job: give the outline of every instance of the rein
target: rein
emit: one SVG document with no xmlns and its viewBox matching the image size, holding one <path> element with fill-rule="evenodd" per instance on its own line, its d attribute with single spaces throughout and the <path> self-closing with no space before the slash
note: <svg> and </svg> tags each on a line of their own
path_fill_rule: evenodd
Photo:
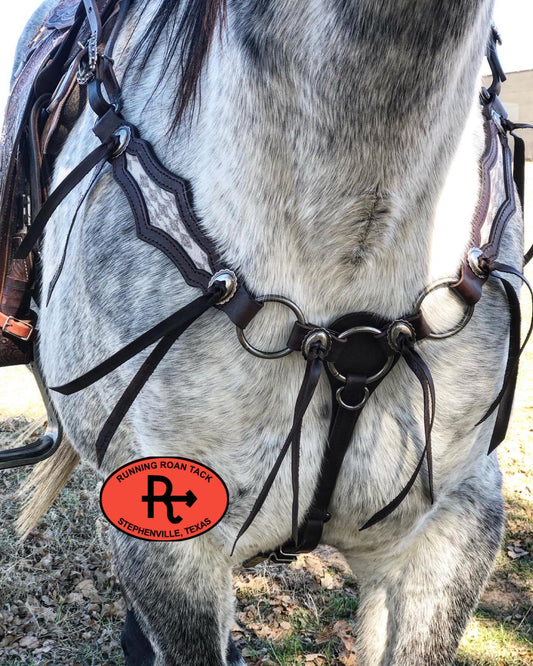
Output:
<svg viewBox="0 0 533 666">
<path fill-rule="evenodd" d="M 115 433 L 136 397 L 177 339 L 210 308 L 222 310 L 236 326 L 239 340 L 248 353 L 267 360 L 300 352 L 307 366 L 295 405 L 292 426 L 251 511 L 237 535 L 233 548 L 255 519 L 269 493 L 285 457 L 291 452 L 292 495 L 292 538 L 272 553 L 262 553 L 248 562 L 250 566 L 265 558 L 289 563 L 301 552 L 312 551 L 321 540 L 324 524 L 332 517 L 328 510 L 344 458 L 363 409 L 397 362 L 404 362 L 420 383 L 423 399 L 425 445 L 415 469 L 399 494 L 360 527 L 366 530 L 390 515 L 408 495 L 426 461 L 431 503 L 434 499 L 431 435 L 435 414 L 435 389 L 430 369 L 417 350 L 422 340 L 451 338 L 466 327 L 490 277 L 500 280 L 507 298 L 510 316 L 509 352 L 502 389 L 478 425 L 497 412 L 489 453 L 505 438 L 521 353 L 531 334 L 533 323 L 520 344 L 520 304 L 508 276 L 519 277 L 532 290 L 520 269 L 498 262 L 499 249 L 508 224 L 518 209 L 514 185 L 523 203 L 523 142 L 514 132 L 530 125 L 511 123 L 497 96 L 504 76 L 496 56 L 497 35 L 493 33 L 488 55 L 496 81 L 481 93 L 486 142 L 482 163 L 482 188 L 472 228 L 472 241 L 461 265 L 459 278 L 446 278 L 424 289 L 412 311 L 391 321 L 367 312 L 350 313 L 325 326 L 309 323 L 300 308 L 287 297 L 278 295 L 254 296 L 237 271 L 223 263 L 212 241 L 205 235 L 191 206 L 187 183 L 161 165 L 152 148 L 120 113 L 121 92 L 113 68 L 113 48 L 131 1 L 106 2 L 83 0 L 86 22 L 78 11 L 71 41 L 83 30 L 88 35 L 82 49 L 72 61 L 78 87 L 87 90 L 88 101 L 97 118 L 93 131 L 101 142 L 44 201 L 14 255 L 16 262 L 28 259 L 50 218 L 69 193 L 97 166 L 110 162 L 114 178 L 128 199 L 138 238 L 160 250 L 173 262 L 187 284 L 200 290 L 201 295 L 88 372 L 52 390 L 67 395 L 83 390 L 150 346 L 157 343 L 120 398 L 103 427 L 96 442 L 97 461 L 100 466 Z M 298 515 L 300 439 L 303 421 L 316 389 L 325 373 L 330 383 L 333 407 L 327 445 L 311 505 L 302 520 Z M 284 349 L 270 353 L 254 348 L 246 338 L 246 328 L 266 302 L 279 302 L 291 309 L 297 318 Z M 448 288 L 461 300 L 465 309 L 461 321 L 443 333 L 431 330 L 422 313 L 424 301 L 434 290 Z M 23 340 L 32 336 L 22 320 L 0 314 L 3 334 Z M 494 185 L 502 172 L 506 200 L 495 201 Z M 507 137 L 509 133 L 515 138 L 514 184 L 512 156 Z M 533 248 L 526 253 L 526 263 L 533 254 Z"/>
</svg>

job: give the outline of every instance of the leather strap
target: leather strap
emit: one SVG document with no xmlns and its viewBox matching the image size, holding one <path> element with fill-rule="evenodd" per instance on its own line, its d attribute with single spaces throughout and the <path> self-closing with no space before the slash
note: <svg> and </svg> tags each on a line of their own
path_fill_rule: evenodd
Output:
<svg viewBox="0 0 533 666">
<path fill-rule="evenodd" d="M 82 0 L 85 7 L 86 15 L 88 19 L 92 36 L 94 36 L 97 44 L 99 44 L 101 39 L 102 28 L 102 24 L 100 14 L 100 10 L 95 0 Z"/>
<path fill-rule="evenodd" d="M 533 290 L 529 282 L 522 273 L 511 266 L 497 262 L 493 262 L 490 267 L 491 274 L 501 282 L 506 294 L 510 317 L 508 355 L 503 384 L 498 395 L 484 415 L 476 425 L 479 425 L 489 418 L 497 408 L 498 412 L 489 448 L 489 453 L 495 450 L 505 438 L 511 413 L 512 405 L 518 373 L 520 357 L 531 336 L 533 329 L 533 314 L 524 341 L 520 344 L 521 318 L 520 301 L 512 284 L 499 273 L 508 274 L 516 276 L 525 284 L 529 291 L 533 306 Z"/>
<path fill-rule="evenodd" d="M 107 143 L 97 147 L 79 164 L 75 167 L 63 181 L 59 184 L 46 201 L 35 218 L 28 232 L 15 255 L 15 258 L 22 259 L 27 256 L 41 236 L 50 218 L 57 208 L 72 191 L 90 172 L 90 171 L 102 161 L 108 159 L 112 154 L 115 148 L 116 140 L 112 140 Z"/>
<path fill-rule="evenodd" d="M 431 434 L 434 422 L 435 406 L 435 390 L 433 380 L 428 367 L 416 351 L 412 340 L 404 340 L 400 345 L 400 353 L 418 379 L 423 391 L 425 445 L 420 460 L 411 477 L 399 494 L 388 504 L 371 517 L 360 529 L 365 530 L 386 518 L 400 505 L 412 488 L 421 470 L 425 458 L 427 463 L 430 502 L 434 503 L 434 491 Z"/>
<path fill-rule="evenodd" d="M 292 463 L 293 500 L 292 509 L 292 531 L 294 540 L 298 538 L 298 518 L 299 484 L 298 473 L 300 438 L 303 419 L 318 384 L 326 355 L 326 350 L 316 343 L 311 348 L 308 356 L 305 374 L 296 400 L 292 426 L 276 460 L 248 516 L 238 532 L 232 548 L 232 555 L 239 540 L 250 526 L 262 507 L 278 473 L 282 463 L 290 447 L 293 446 Z"/>
<path fill-rule="evenodd" d="M 173 329 L 162 338 L 143 363 L 115 406 L 105 423 L 96 442 L 97 461 L 100 466 L 111 441 L 115 433 L 126 414 L 141 390 L 174 343 L 181 335 L 187 329 L 220 298 L 221 292 L 215 287 L 210 293 L 201 296 L 180 311 L 180 317 L 176 319 Z"/>
<path fill-rule="evenodd" d="M 24 341 L 29 341 L 34 337 L 35 331 L 33 323 L 31 320 L 21 320 L 9 315 L 0 312 L 0 328 L 2 333 L 7 334 Z"/>
<path fill-rule="evenodd" d="M 293 447 L 293 513 L 292 538 L 271 554 L 264 553 L 248 561 L 245 566 L 254 565 L 262 559 L 268 558 L 276 562 L 291 562 L 299 553 L 312 551 L 320 542 L 324 525 L 330 518 L 329 506 L 343 462 L 360 415 L 368 400 L 401 355 L 422 384 L 424 400 L 425 447 L 421 459 L 409 481 L 397 497 L 371 518 L 361 529 L 365 529 L 385 518 L 397 508 L 413 486 L 425 459 L 427 459 L 431 501 L 433 501 L 433 475 L 431 451 L 431 433 L 434 417 L 435 393 L 430 371 L 414 348 L 414 342 L 428 336 L 430 331 L 421 313 L 388 323 L 368 313 L 353 313 L 340 318 L 326 329 L 308 324 L 296 323 L 289 338 L 289 347 L 305 352 L 305 338 L 315 331 L 326 331 L 331 337 L 329 348 L 323 350 L 323 360 L 334 364 L 334 369 L 327 366 L 333 397 L 333 411 L 327 447 L 322 458 L 321 470 L 311 505 L 296 533 L 297 512 L 295 508 L 298 478 L 294 470 L 298 462 L 298 456 Z M 309 405 L 302 396 L 308 385 L 307 371 L 296 405 L 293 427 L 247 519 L 239 531 L 235 544 L 248 528 L 263 504 L 290 445 L 296 441 L 298 446 L 302 414 L 300 407 Z M 307 369 L 313 356 L 307 355 Z"/>
</svg>

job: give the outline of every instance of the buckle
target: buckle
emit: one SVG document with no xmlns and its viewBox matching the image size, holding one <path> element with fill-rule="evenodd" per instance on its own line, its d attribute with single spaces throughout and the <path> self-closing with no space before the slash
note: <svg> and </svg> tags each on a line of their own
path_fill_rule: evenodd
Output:
<svg viewBox="0 0 533 666">
<path fill-rule="evenodd" d="M 289 564 L 296 560 L 298 555 L 297 553 L 287 553 L 283 551 L 283 546 L 279 547 L 268 555 L 268 560 L 273 563 L 280 564 Z"/>
<path fill-rule="evenodd" d="M 2 333 L 10 335 L 19 339 L 23 341 L 29 341 L 30 338 L 34 330 L 34 326 L 26 321 L 20 320 L 12 316 L 8 316 L 2 327 Z M 7 330 L 10 322 L 14 322 L 22 325 L 28 328 L 29 330 L 28 334 L 25 336 L 20 335 L 10 330 Z"/>
<path fill-rule="evenodd" d="M 81 60 L 78 67 L 77 76 L 77 81 L 80 86 L 86 85 L 95 79 L 98 60 L 98 47 L 96 34 L 92 34 L 86 45 L 79 42 L 77 43 L 86 53 L 86 60 Z"/>
</svg>

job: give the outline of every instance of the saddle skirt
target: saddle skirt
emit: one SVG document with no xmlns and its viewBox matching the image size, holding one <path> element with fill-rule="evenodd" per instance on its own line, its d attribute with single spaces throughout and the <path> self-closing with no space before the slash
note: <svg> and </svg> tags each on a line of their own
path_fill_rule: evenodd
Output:
<svg viewBox="0 0 533 666">
<path fill-rule="evenodd" d="M 48 181 L 55 159 L 69 130 L 83 109 L 85 99 L 76 83 L 78 43 L 89 35 L 84 12 L 78 10 L 83 3 L 78 0 L 60 0 L 44 19 L 27 44 L 14 78 L 6 107 L 0 143 L 0 366 L 30 363 L 35 335 L 36 316 L 30 309 L 35 269 L 33 252 L 25 259 L 13 258 L 37 212 L 47 198 Z M 109 0 L 99 0 L 102 9 L 109 4 Z"/>
</svg>

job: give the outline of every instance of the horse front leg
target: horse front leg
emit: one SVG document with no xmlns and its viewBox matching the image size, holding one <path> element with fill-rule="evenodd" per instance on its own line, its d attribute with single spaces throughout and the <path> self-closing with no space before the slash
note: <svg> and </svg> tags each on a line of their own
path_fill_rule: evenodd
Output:
<svg viewBox="0 0 533 666">
<path fill-rule="evenodd" d="M 366 561 L 353 553 L 344 553 L 361 585 L 361 596 L 358 614 L 358 657 L 360 666 L 450 666 L 453 662 L 460 640 L 492 568 L 501 542 L 504 515 L 501 491 L 479 479 L 469 479 L 447 497 L 403 548 L 392 548 L 390 553 L 379 552 Z"/>
<path fill-rule="evenodd" d="M 234 608 L 230 561 L 208 536 L 185 542 L 166 543 L 143 541 L 114 530 L 112 540 L 119 577 L 128 608 L 122 640 L 126 666 L 240 666 L 244 664 L 230 637 Z"/>
</svg>

